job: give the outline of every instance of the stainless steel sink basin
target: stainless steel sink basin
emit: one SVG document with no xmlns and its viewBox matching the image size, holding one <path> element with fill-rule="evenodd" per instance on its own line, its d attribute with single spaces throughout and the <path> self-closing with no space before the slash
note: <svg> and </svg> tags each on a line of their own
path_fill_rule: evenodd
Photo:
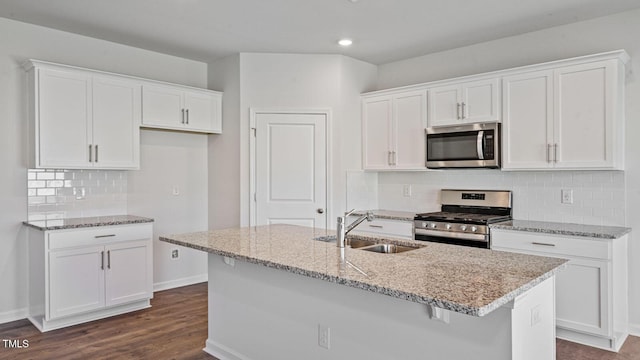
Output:
<svg viewBox="0 0 640 360">
<path fill-rule="evenodd" d="M 395 253 L 399 253 L 417 249 L 417 247 L 412 247 L 393 244 L 376 244 L 378 245 L 373 245 L 359 248 L 362 250 L 380 253 L 390 254 Z"/>
<path fill-rule="evenodd" d="M 367 246 L 375 245 L 376 243 L 375 241 L 369 240 L 359 239 L 355 239 L 347 238 L 347 245 L 354 249 L 361 248 Z"/>
<path fill-rule="evenodd" d="M 354 238 L 347 237 L 346 241 L 348 246 L 355 249 L 374 252 L 387 254 L 400 253 L 416 249 L 420 247 L 415 247 L 392 244 L 377 244 L 375 240 L 370 240 Z M 314 238 L 314 240 L 322 241 L 327 242 L 335 242 L 337 237 L 330 235 L 328 236 L 322 236 Z"/>
</svg>

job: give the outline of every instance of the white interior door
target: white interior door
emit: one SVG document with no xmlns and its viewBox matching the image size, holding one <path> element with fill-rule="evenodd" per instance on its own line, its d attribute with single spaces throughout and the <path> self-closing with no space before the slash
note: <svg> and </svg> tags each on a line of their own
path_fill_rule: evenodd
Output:
<svg viewBox="0 0 640 360">
<path fill-rule="evenodd" d="M 283 223 L 313 227 L 325 228 L 327 224 L 327 155 L 326 142 L 327 114 L 309 113 L 255 113 L 255 120 L 255 219 L 256 225 Z"/>
</svg>

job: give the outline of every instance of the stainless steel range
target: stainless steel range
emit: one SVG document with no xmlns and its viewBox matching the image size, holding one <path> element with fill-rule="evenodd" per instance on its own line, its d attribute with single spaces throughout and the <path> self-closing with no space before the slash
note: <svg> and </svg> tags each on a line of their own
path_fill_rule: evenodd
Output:
<svg viewBox="0 0 640 360">
<path fill-rule="evenodd" d="M 512 196 L 511 191 L 485 190 L 460 190 L 442 189 L 441 194 L 441 211 L 437 212 L 417 214 L 414 219 L 414 240 L 428 241 L 483 248 L 491 248 L 489 224 L 510 220 L 512 213 Z"/>
</svg>

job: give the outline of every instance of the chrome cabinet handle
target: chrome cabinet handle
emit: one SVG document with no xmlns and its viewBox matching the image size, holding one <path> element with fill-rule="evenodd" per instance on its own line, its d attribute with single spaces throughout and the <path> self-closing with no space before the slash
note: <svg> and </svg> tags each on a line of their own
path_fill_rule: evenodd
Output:
<svg viewBox="0 0 640 360">
<path fill-rule="evenodd" d="M 383 228 L 383 226 L 381 225 L 369 225 L 369 227 L 376 228 Z"/>
<path fill-rule="evenodd" d="M 558 145 L 556 142 L 553 146 L 554 150 L 554 162 L 557 163 L 558 161 L 557 153 Z"/>
<path fill-rule="evenodd" d="M 189 122 L 189 109 L 186 109 L 186 123 L 188 126 Z"/>
<path fill-rule="evenodd" d="M 544 246 L 554 247 L 556 246 L 555 244 L 547 243 L 536 242 L 532 242 L 533 245 L 537 245 Z"/>
<path fill-rule="evenodd" d="M 457 119 L 460 120 L 461 120 L 460 110 L 461 108 L 461 104 L 459 103 L 457 103 Z"/>
<path fill-rule="evenodd" d="M 110 258 L 110 251 L 111 250 L 107 251 L 107 269 L 111 269 Z"/>
<path fill-rule="evenodd" d="M 185 124 L 185 109 L 181 109 L 182 115 L 181 123 L 184 124 Z"/>
<path fill-rule="evenodd" d="M 461 113 L 462 116 L 462 119 L 465 119 L 466 118 L 465 113 L 465 109 L 466 105 L 463 101 L 461 105 L 462 109 L 461 111 L 462 115 Z"/>
<path fill-rule="evenodd" d="M 98 145 L 95 145 L 95 161 L 97 164 L 98 160 L 98 153 L 99 155 L 98 149 Z"/>
<path fill-rule="evenodd" d="M 388 151 L 388 165 L 393 165 L 392 162 L 392 152 L 390 151 Z"/>
<path fill-rule="evenodd" d="M 97 235 L 93 237 L 95 238 L 99 238 L 114 237 L 117 235 L 115 234 L 109 234 L 105 235 Z"/>
<path fill-rule="evenodd" d="M 89 162 L 93 162 L 92 155 L 92 145 L 89 145 Z"/>
<path fill-rule="evenodd" d="M 104 251 L 101 251 L 101 270 L 104 270 Z"/>
<path fill-rule="evenodd" d="M 547 144 L 547 162 L 550 163 L 551 161 L 551 157 L 550 152 L 551 154 L 551 149 L 552 145 L 551 144 Z"/>
</svg>

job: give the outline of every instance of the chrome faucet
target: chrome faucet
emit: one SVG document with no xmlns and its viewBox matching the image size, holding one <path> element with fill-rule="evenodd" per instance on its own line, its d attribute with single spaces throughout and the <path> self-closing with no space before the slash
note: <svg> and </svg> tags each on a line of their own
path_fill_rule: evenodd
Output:
<svg viewBox="0 0 640 360">
<path fill-rule="evenodd" d="M 344 216 L 339 216 L 337 219 L 337 247 L 341 248 L 345 248 L 346 238 L 347 234 L 365 220 L 371 221 L 374 220 L 374 216 L 372 212 L 368 211 L 353 222 L 350 225 L 346 226 L 346 218 L 353 213 L 356 209 L 352 209 L 351 211 L 345 213 Z"/>
</svg>

